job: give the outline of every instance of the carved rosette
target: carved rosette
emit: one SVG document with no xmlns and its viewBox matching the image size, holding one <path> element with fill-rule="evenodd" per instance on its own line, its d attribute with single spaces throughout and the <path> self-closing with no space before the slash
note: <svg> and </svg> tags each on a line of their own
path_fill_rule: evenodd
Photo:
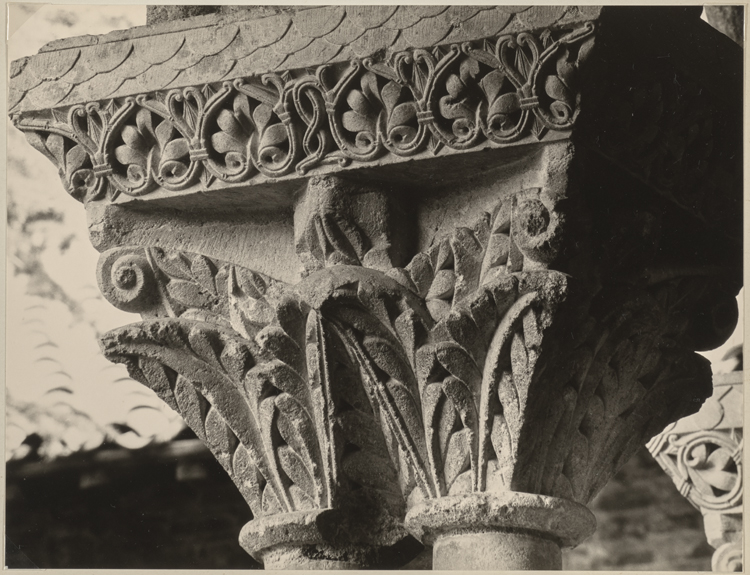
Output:
<svg viewBox="0 0 750 575">
<path fill-rule="evenodd" d="M 698 413 L 671 424 L 649 442 L 647 447 L 660 465 L 671 478 L 682 495 L 703 513 L 706 534 L 710 544 L 717 549 L 712 560 L 712 570 L 721 572 L 742 570 L 742 528 L 743 466 L 742 461 L 743 439 L 743 388 L 742 371 L 714 377 L 714 392 Z"/>
<path fill-rule="evenodd" d="M 523 33 L 439 47 L 396 52 L 386 60 L 369 58 L 308 70 L 295 70 L 119 98 L 59 109 L 11 115 L 16 127 L 25 132 L 30 143 L 57 166 L 67 191 L 81 201 L 145 196 L 159 190 L 177 192 L 198 187 L 204 190 L 240 183 L 258 183 L 286 176 L 303 175 L 324 165 L 370 164 L 384 156 L 404 158 L 426 153 L 431 157 L 444 149 L 457 151 L 507 145 L 524 139 L 543 140 L 547 132 L 569 133 L 579 113 L 579 72 L 593 44 L 593 23 L 588 23 L 577 29 Z"/>
</svg>

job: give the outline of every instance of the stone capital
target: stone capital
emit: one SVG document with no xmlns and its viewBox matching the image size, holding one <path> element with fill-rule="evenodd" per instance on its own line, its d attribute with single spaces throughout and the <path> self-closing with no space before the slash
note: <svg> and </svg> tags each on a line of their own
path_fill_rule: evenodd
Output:
<svg viewBox="0 0 750 575">
<path fill-rule="evenodd" d="M 714 392 L 697 413 L 669 425 L 648 443 L 648 448 L 659 464 L 671 478 L 682 495 L 703 514 L 706 537 L 710 545 L 716 548 L 712 561 L 713 571 L 741 571 L 743 562 L 742 551 L 743 485 L 744 480 L 742 456 L 743 444 L 743 371 L 714 376 Z"/>
<path fill-rule="evenodd" d="M 735 297 L 741 283 L 741 129 L 741 51 L 699 20 L 699 9 L 588 7 L 332 6 L 251 19 L 239 12 L 154 25 L 97 38 L 65 40 L 13 65 L 10 116 L 35 147 L 58 166 L 65 189 L 85 204 L 92 242 L 102 252 L 98 274 L 101 291 L 115 307 L 142 314 L 143 321 L 104 335 L 103 351 L 171 405 L 214 453 L 247 501 L 255 517 L 240 533 L 241 545 L 267 567 L 337 568 L 402 566 L 423 542 L 434 547 L 436 568 L 559 569 L 561 548 L 576 545 L 595 529 L 586 505 L 636 449 L 674 420 L 695 412 L 711 391 L 710 367 L 694 351 L 716 347 L 731 334 L 737 319 Z M 710 63 L 720 54 L 731 74 L 716 74 Z"/>
</svg>

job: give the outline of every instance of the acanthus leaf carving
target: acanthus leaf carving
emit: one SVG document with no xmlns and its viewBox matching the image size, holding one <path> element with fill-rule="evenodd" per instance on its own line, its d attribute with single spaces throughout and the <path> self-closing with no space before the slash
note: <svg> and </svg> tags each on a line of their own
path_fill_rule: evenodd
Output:
<svg viewBox="0 0 750 575">
<path fill-rule="evenodd" d="M 392 236 L 358 218 L 370 189 L 360 188 L 354 212 L 341 203 L 351 192 L 337 179 L 313 178 L 295 213 L 298 251 L 307 267 L 307 276 L 295 287 L 234 264 L 194 254 L 150 248 L 121 248 L 103 254 L 99 274 L 102 290 L 114 305 L 152 317 L 140 329 L 154 334 L 153 325 L 196 336 L 169 336 L 145 349 L 136 330 L 109 336 L 108 354 L 132 363 L 157 361 L 180 376 L 180 395 L 171 405 L 203 414 L 186 417 L 225 462 L 239 458 L 252 477 L 235 479 L 251 497 L 257 518 L 346 508 L 369 509 L 361 518 L 378 516 L 397 523 L 404 513 L 445 497 L 524 492 L 586 504 L 637 447 L 670 421 L 691 411 L 705 394 L 706 366 L 692 352 L 695 326 L 682 319 L 706 299 L 705 279 L 652 276 L 645 284 L 603 289 L 581 309 L 578 280 L 555 269 L 563 247 L 565 215 L 557 196 L 544 187 L 505 194 L 495 207 L 471 225 L 439 238 L 402 269 L 387 259 L 375 261 L 368 255 L 376 248 L 385 254 Z M 215 438 L 207 437 L 209 408 L 227 385 L 234 398 L 224 404 L 246 405 L 257 429 L 252 452 L 219 405 L 209 423 Z M 240 379 L 202 372 L 215 396 L 198 383 L 188 386 L 197 376 L 176 358 L 197 353 L 243 375 Z M 148 356 L 160 347 L 175 348 L 169 358 Z M 549 338 L 562 329 L 574 330 L 570 338 Z M 245 446 L 242 455 L 234 455 L 235 444 Z"/>
<path fill-rule="evenodd" d="M 656 291 L 635 308 L 630 293 L 609 299 L 610 314 L 598 318 L 582 316 L 583 343 L 564 360 L 544 339 L 570 289 L 567 275 L 548 269 L 560 248 L 563 213 L 544 189 L 530 189 L 508 196 L 470 228 L 460 228 L 413 258 L 409 266 L 383 271 L 361 267 L 362 248 L 373 236 L 369 233 L 351 239 L 352 261 L 327 261 L 324 251 L 306 279 L 294 287 L 237 266 L 195 254 L 167 253 L 156 248 L 116 250 L 104 255 L 99 269 L 103 292 L 115 303 L 128 310 L 139 308 L 148 316 L 210 322 L 257 346 L 265 362 L 252 369 L 254 406 L 267 429 L 287 430 L 265 436 L 264 445 L 282 441 L 286 447 L 275 456 L 274 466 L 300 488 L 286 494 L 287 500 L 306 509 L 332 504 L 340 471 L 353 465 L 341 463 L 341 447 L 337 441 L 340 401 L 331 376 L 331 356 L 360 393 L 358 414 L 380 429 L 383 439 L 377 461 L 387 452 L 393 468 L 385 474 L 397 478 L 407 503 L 468 492 L 528 490 L 586 503 L 603 485 L 611 471 L 640 441 L 691 404 L 675 405 L 675 414 L 658 408 L 681 385 L 692 386 L 705 369 L 663 342 L 667 330 L 686 329 L 666 321 L 656 326 L 649 318 L 670 315 L 659 302 L 667 300 Z M 543 411 L 548 447 L 531 449 L 528 441 L 540 441 L 538 429 L 532 434 L 528 422 Z M 318 430 L 317 446 L 294 442 L 290 429 Z M 550 363 L 559 363 L 559 374 L 543 384 L 539 381 Z M 319 232 L 325 223 L 314 218 L 302 228 Z M 153 283 L 147 298 L 143 285 Z"/>
<path fill-rule="evenodd" d="M 170 253 L 154 248 L 126 248 L 103 254 L 99 272 L 104 294 L 118 306 L 156 318 L 108 333 L 102 342 L 108 358 L 127 364 L 133 377 L 155 390 L 172 408 L 180 412 L 199 437 L 204 440 L 238 486 L 257 520 L 274 515 L 353 507 L 372 521 L 382 513 L 393 526 L 376 537 L 378 545 L 391 545 L 406 534 L 395 522 L 404 509 L 395 481 L 396 475 L 379 432 L 380 426 L 363 391 L 348 389 L 358 376 L 338 337 L 325 319 L 299 299 L 291 287 L 241 267 L 194 254 Z M 360 529 L 349 543 L 373 543 L 366 530 Z"/>
</svg>

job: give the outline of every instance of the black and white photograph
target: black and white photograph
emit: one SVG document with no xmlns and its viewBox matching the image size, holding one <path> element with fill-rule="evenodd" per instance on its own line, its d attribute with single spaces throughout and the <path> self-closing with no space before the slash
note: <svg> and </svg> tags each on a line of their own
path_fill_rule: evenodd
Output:
<svg viewBox="0 0 750 575">
<path fill-rule="evenodd" d="M 69 569 L 591 571 L 743 572 L 743 321 L 745 5 L 499 5 L 495 4 L 165 5 L 7 3 L 5 350 L 5 569 Z"/>
</svg>

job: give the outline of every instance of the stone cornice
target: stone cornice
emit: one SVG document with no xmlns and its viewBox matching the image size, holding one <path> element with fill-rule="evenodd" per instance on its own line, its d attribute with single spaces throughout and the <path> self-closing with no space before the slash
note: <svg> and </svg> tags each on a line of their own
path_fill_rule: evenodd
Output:
<svg viewBox="0 0 750 575">
<path fill-rule="evenodd" d="M 393 162 L 556 139 L 568 135 L 577 117 L 580 97 L 577 90 L 579 70 L 593 43 L 594 23 L 588 22 L 571 29 L 505 35 L 456 44 L 395 52 L 388 58 L 355 58 L 337 66 L 318 62 L 317 68 L 216 82 L 216 70 L 210 78 L 213 83 L 153 92 L 147 82 L 136 97 L 101 99 L 105 92 L 89 96 L 92 101 L 65 108 L 12 114 L 16 126 L 26 132 L 30 142 L 57 165 L 69 193 L 84 201 L 106 198 L 113 202 L 121 195 L 133 197 L 214 190 L 241 185 L 271 183 L 281 178 L 294 179 L 316 169 L 375 166 L 386 160 Z"/>
<path fill-rule="evenodd" d="M 690 9 L 566 7 L 333 6 L 251 20 L 242 14 L 200 17 L 107 34 L 59 41 L 12 65 L 9 104 L 14 124 L 57 166 L 66 189 L 77 198 L 126 204 L 145 200 L 173 207 L 235 208 L 240 191 L 252 189 L 253 201 L 284 207 L 305 176 L 368 169 L 368 176 L 423 186 L 422 175 L 440 164 L 447 178 L 463 179 L 486 167 L 490 149 L 494 165 L 509 164 L 529 152 L 528 144 L 543 144 L 569 138 L 604 156 L 698 219 L 739 238 L 737 191 L 742 185 L 741 165 L 734 152 L 742 137 L 734 118 L 741 108 L 739 76 L 717 74 L 705 53 L 718 54 L 727 70 L 740 64 L 739 48 L 702 23 Z M 688 27 L 695 43 L 676 39 L 679 27 Z M 639 31 L 638 19 L 654 18 L 649 34 Z"/>
</svg>

